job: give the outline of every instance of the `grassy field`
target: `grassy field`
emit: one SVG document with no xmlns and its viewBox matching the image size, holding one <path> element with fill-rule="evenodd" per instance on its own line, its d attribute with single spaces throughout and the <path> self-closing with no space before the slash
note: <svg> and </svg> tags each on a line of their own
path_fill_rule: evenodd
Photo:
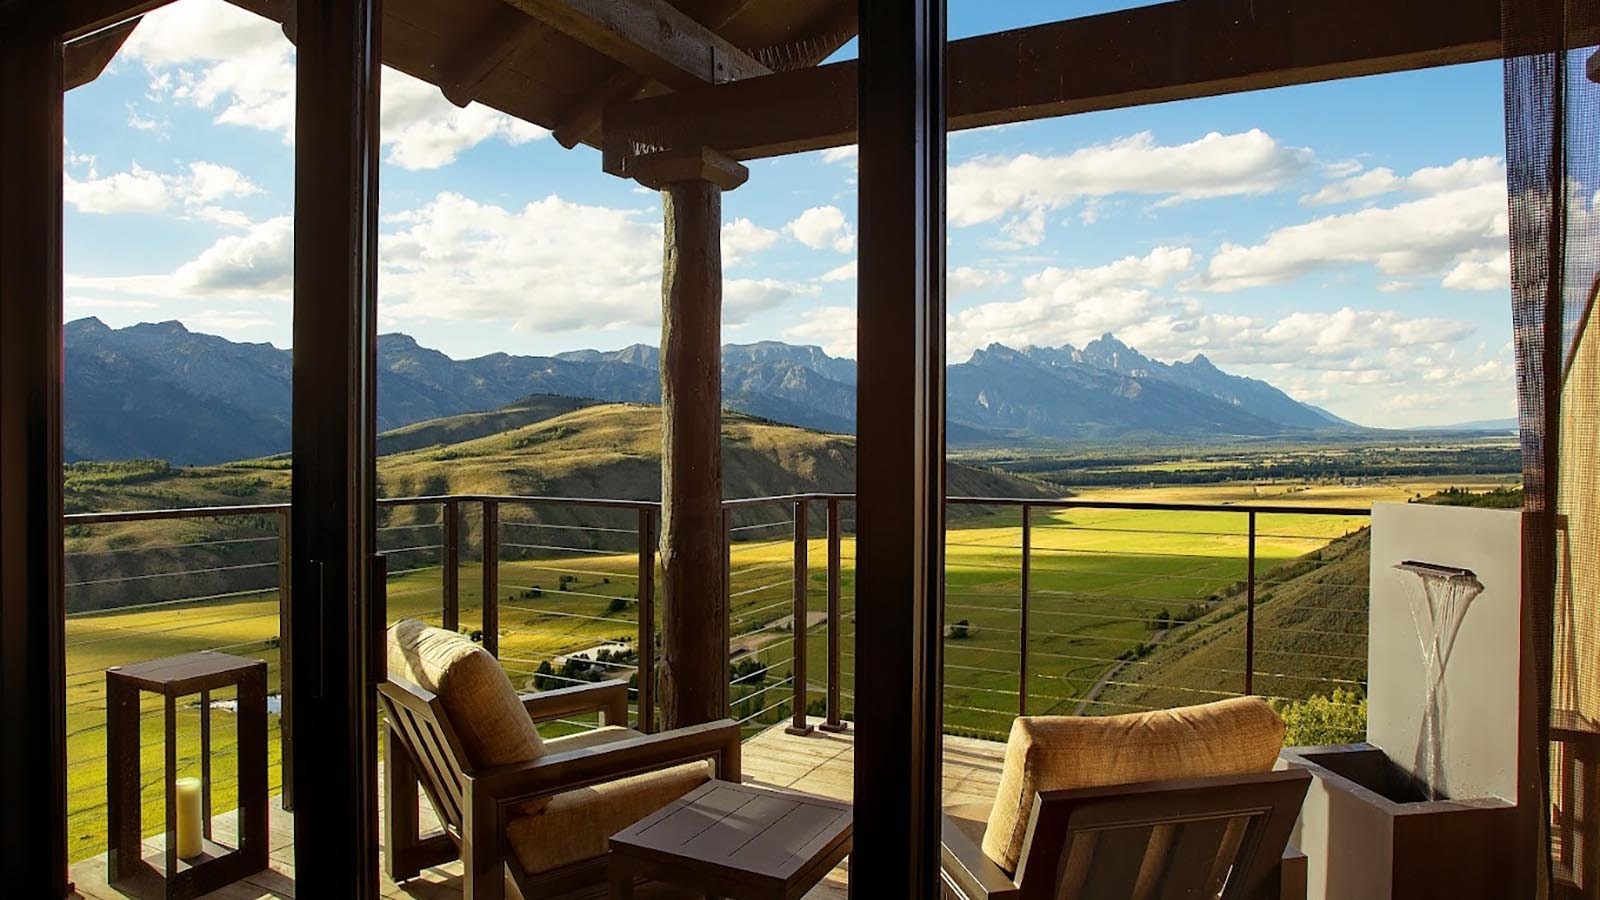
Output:
<svg viewBox="0 0 1600 900">
<path fill-rule="evenodd" d="M 1066 509 L 1034 513 L 1027 711 L 1105 713 L 1207 700 L 1243 689 L 1240 581 L 1245 577 L 1245 514 Z M 1350 642 L 1364 633 L 1365 578 L 1354 554 L 1363 546 L 1362 517 L 1262 514 L 1257 545 L 1261 599 L 1257 692 L 1297 699 L 1360 680 Z M 199 649 L 223 649 L 268 661 L 273 689 L 278 685 L 278 607 L 275 591 L 204 602 L 75 615 L 68 620 L 71 831 L 76 859 L 104 850 L 104 668 Z M 637 556 L 596 548 L 581 533 L 508 517 L 506 542 L 538 557 L 501 562 L 501 656 L 520 689 L 532 689 L 538 664 L 589 648 L 636 640 Z M 1018 709 L 1020 638 L 1020 520 L 1016 511 L 998 511 L 955 523 L 948 538 L 946 720 L 949 731 L 1000 738 Z M 790 715 L 792 551 L 788 510 L 776 507 L 752 516 L 732 554 L 734 662 L 746 659 L 746 677 L 730 691 L 735 713 L 753 729 Z M 1364 507 L 1375 501 L 1404 500 L 1442 488 L 1447 482 L 1420 481 L 1362 485 L 1232 485 L 1091 491 L 1088 499 L 1221 503 L 1262 502 Z M 820 703 L 826 674 L 826 542 L 809 541 L 808 696 Z M 401 554 L 389 586 L 389 614 L 440 621 L 441 571 L 427 564 L 407 572 Z M 853 716 L 854 626 L 855 593 L 852 537 L 842 544 L 844 712 Z M 217 809 L 232 806 L 232 733 L 226 712 L 216 712 Z M 144 776 L 148 801 L 158 800 L 161 755 L 159 711 L 152 701 L 145 707 Z M 460 571 L 462 627 L 470 631 L 481 626 L 481 567 L 466 561 Z M 187 772 L 198 770 L 195 706 L 182 709 L 180 758 Z M 1307 642 L 1327 644 L 1315 631 L 1337 629 L 1343 661 L 1295 657 Z M 1294 617 L 1319 604 L 1339 606 L 1338 619 L 1310 624 Z M 277 721 L 273 716 L 271 753 L 273 790 L 280 785 Z M 395 526 L 399 546 L 420 540 L 410 526 Z"/>
</svg>

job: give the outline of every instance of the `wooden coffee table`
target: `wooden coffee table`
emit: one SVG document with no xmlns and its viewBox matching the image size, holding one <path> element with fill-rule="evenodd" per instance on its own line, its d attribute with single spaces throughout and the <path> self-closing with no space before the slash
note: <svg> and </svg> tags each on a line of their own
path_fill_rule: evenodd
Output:
<svg viewBox="0 0 1600 900">
<path fill-rule="evenodd" d="M 852 816 L 849 804 L 793 793 L 713 780 L 610 838 L 610 870 L 612 898 L 632 898 L 634 878 L 648 878 L 708 895 L 749 900 L 798 900 L 851 852 Z"/>
</svg>

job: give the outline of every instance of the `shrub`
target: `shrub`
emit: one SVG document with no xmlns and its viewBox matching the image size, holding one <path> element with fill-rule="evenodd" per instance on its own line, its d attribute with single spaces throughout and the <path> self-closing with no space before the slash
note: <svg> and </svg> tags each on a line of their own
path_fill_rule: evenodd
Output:
<svg viewBox="0 0 1600 900">
<path fill-rule="evenodd" d="M 970 638 L 970 624 L 968 620 L 963 619 L 954 623 L 947 627 L 947 638 L 954 640 L 964 640 Z"/>
<path fill-rule="evenodd" d="M 622 597 L 613 597 L 609 603 L 607 609 L 607 614 L 612 615 L 620 613 L 626 610 L 628 605 L 627 599 Z"/>
<path fill-rule="evenodd" d="M 1368 702 L 1366 696 L 1359 691 L 1340 688 L 1334 690 L 1331 696 L 1314 696 L 1302 701 L 1272 701 L 1273 707 L 1284 720 L 1287 726 L 1285 744 L 1289 746 L 1317 746 L 1356 743 L 1366 740 Z"/>
</svg>

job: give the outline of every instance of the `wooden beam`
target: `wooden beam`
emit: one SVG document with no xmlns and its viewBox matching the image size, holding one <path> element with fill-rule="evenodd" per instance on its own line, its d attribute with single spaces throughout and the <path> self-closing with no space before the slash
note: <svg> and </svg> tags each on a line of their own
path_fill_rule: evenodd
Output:
<svg viewBox="0 0 1600 900">
<path fill-rule="evenodd" d="M 1492 59 L 1500 55 L 1501 0 L 1412 0 L 1401 5 L 1385 0 L 1180 0 L 961 40 L 949 43 L 949 129 L 957 130 L 1093 111 Z M 856 141 L 858 61 L 845 62 L 622 103 L 605 111 L 605 135 L 664 147 L 692 139 L 741 160 L 848 145 Z M 1596 39 L 1596 4 L 1579 4 L 1586 21 L 1579 40 Z"/>
<path fill-rule="evenodd" d="M 945 406 L 945 71 L 944 0 L 905 0 L 897 3 L 862 3 L 860 104 L 863 125 L 860 140 L 858 327 L 857 597 L 871 599 L 857 605 L 856 646 L 871 648 L 871 673 L 856 680 L 857 724 L 854 761 L 855 829 L 850 871 L 851 897 L 940 897 Z"/>
<path fill-rule="evenodd" d="M 500 6 L 480 28 L 439 69 L 439 86 L 445 97 L 457 106 L 464 107 L 473 102 L 480 87 L 497 69 L 508 58 L 535 33 L 535 21 L 518 9 L 510 6 Z"/>
<path fill-rule="evenodd" d="M 770 74 L 769 69 L 665 0 L 505 0 L 520 10 L 644 75 L 676 89 L 680 89 Z"/>
<path fill-rule="evenodd" d="M 63 897 L 67 886 L 66 658 L 62 528 L 63 92 L 62 45 L 48 6 L 40 4 L 31 8 L 9 9 L 0 18 L 0 175 L 0 732 L 0 856 L 7 897 Z"/>
<path fill-rule="evenodd" d="M 64 67 L 64 90 L 71 90 L 92 82 L 101 75 L 142 19 L 135 18 L 64 45 L 63 49 Z"/>
<path fill-rule="evenodd" d="M 378 825 L 376 683 L 383 680 L 384 579 L 376 547 L 375 391 L 380 77 L 382 0 L 297 0 L 297 29 L 293 329 L 293 382 L 291 548 L 289 656 L 295 690 L 293 768 L 296 832 L 294 859 L 302 896 L 377 900 Z"/>
<path fill-rule="evenodd" d="M 69 42 L 167 5 L 173 0 L 60 0 L 60 29 L 63 42 Z"/>
<path fill-rule="evenodd" d="M 590 91 L 562 115 L 552 136 L 568 150 L 584 142 L 598 144 L 605 108 L 637 96 L 652 82 L 623 68 Z M 800 66 L 815 66 L 853 38 L 857 29 L 857 0 L 841 0 L 837 6 L 830 10 L 808 29 L 806 36 L 796 41 L 793 51 L 783 57 L 783 65 L 772 59 L 762 60 L 777 72 Z M 718 31 L 741 12 L 753 0 L 729 0 L 726 4 L 703 19 L 708 27 Z M 765 54 L 757 50 L 758 59 Z"/>
</svg>

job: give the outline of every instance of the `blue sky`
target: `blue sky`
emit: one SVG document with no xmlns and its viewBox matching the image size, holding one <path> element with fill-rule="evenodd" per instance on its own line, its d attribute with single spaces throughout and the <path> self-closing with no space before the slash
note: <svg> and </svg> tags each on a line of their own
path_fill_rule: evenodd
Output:
<svg viewBox="0 0 1600 900">
<path fill-rule="evenodd" d="M 950 138 L 950 356 L 958 361 L 986 343 L 1079 345 L 1108 330 L 1160 360 L 1187 359 L 1202 351 L 1223 368 L 1264 379 L 1351 419 L 1373 425 L 1439 424 L 1515 413 L 1507 275 L 1500 66 L 1494 63 L 1116 111 L 955 134 Z M 288 346 L 292 173 L 293 50 L 275 26 L 218 0 L 182 0 L 148 17 L 104 78 L 67 96 L 67 316 L 97 315 L 113 326 L 178 318 L 196 330 Z M 541 130 L 481 107 L 455 108 L 422 82 L 385 72 L 381 323 L 459 358 L 500 351 L 530 355 L 659 339 L 660 204 L 656 194 L 603 174 L 594 150 L 566 151 Z M 751 163 L 751 182 L 725 197 L 726 340 L 814 342 L 839 355 L 854 355 L 855 168 L 850 148 Z M 1113 5 L 951 0 L 951 34 L 956 37 L 1100 11 Z"/>
</svg>

